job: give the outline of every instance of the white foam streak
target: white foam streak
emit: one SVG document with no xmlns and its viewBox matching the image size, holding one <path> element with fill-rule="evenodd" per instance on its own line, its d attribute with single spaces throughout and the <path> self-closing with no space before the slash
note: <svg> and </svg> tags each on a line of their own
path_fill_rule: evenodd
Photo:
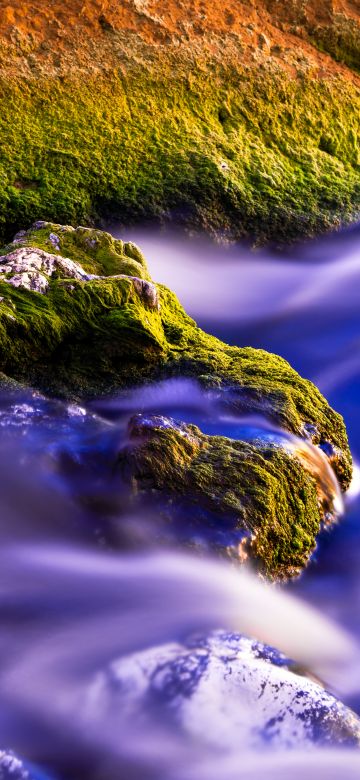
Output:
<svg viewBox="0 0 360 780">
<path fill-rule="evenodd" d="M 359 304 L 359 249 L 346 241 L 337 243 L 337 257 L 329 243 L 329 255 L 331 259 L 325 264 L 317 261 L 309 259 L 306 245 L 294 258 L 284 253 L 280 258 L 264 250 L 254 253 L 243 247 L 229 249 L 199 240 L 195 242 L 185 236 L 181 238 L 169 232 L 163 235 L 142 231 L 137 234 L 133 230 L 132 235 L 141 246 L 148 260 L 150 270 L 154 279 L 167 285 L 174 290 L 189 313 L 194 317 L 219 322 L 234 320 L 246 322 L 281 316 L 291 312 L 329 307 L 329 301 L 334 308 Z M 115 227 L 112 233 L 123 237 Z M 326 258 L 326 247 L 321 254 Z M 354 238 L 354 242 L 360 243 L 359 238 Z"/>
<path fill-rule="evenodd" d="M 26 547 L 2 551 L 0 584 L 2 608 L 11 607 L 15 615 L 27 608 L 35 617 L 36 641 L 27 636 L 26 652 L 20 662 L 0 677 L 0 691 L 17 692 L 20 697 L 27 691 L 34 695 L 34 674 L 46 689 L 57 684 L 56 676 L 77 669 L 93 669 L 112 658 L 182 636 L 188 633 L 222 627 L 238 631 L 275 646 L 310 670 L 334 688 L 343 691 L 353 690 L 355 681 L 360 682 L 356 659 L 358 647 L 344 631 L 306 604 L 275 587 L 263 583 L 248 573 L 213 561 L 195 560 L 191 557 L 173 554 L 121 557 L 48 547 L 37 549 Z M 24 638 L 11 635 L 17 655 Z M 66 628 L 62 624 L 61 616 L 64 609 L 67 615 Z M 59 615 L 58 623 L 52 624 L 53 615 Z"/>
</svg>

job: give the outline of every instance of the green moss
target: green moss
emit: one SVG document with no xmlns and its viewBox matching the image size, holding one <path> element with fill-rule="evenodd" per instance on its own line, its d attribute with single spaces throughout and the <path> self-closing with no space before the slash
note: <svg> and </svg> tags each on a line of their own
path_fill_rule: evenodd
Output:
<svg viewBox="0 0 360 780">
<path fill-rule="evenodd" d="M 107 276 L 119 274 L 124 274 L 145 279 L 150 279 L 145 259 L 140 250 L 135 244 L 115 239 L 107 232 L 85 227 L 74 228 L 70 226 L 55 224 L 51 222 L 38 222 L 25 232 L 23 230 L 19 239 L 0 250 L 0 256 L 10 252 L 19 246 L 30 246 L 45 250 L 49 253 L 70 258 L 79 263 L 88 273 Z"/>
<path fill-rule="evenodd" d="M 300 461 L 280 446 L 260 441 L 234 441 L 220 436 L 205 436 L 193 425 L 177 424 L 163 418 L 145 418 L 145 424 L 140 416 L 133 421 L 131 446 L 121 451 L 119 461 L 122 475 L 139 495 L 152 498 L 155 490 L 162 502 L 167 520 L 178 524 L 187 517 L 195 518 L 189 532 L 196 536 L 207 530 L 211 548 L 218 553 L 228 555 L 237 560 L 248 554 L 266 576 L 279 579 L 297 574 L 307 563 L 316 543 L 324 507 L 317 490 L 316 480 Z M 218 544 L 219 530 L 223 532 L 223 543 Z M 195 521 L 200 515 L 200 525 Z"/>
<path fill-rule="evenodd" d="M 5 79 L 0 82 L 1 105 L 0 128 L 2 151 L 0 163 L 0 233 L 7 238 L 37 218 L 83 224 L 104 215 L 126 222 L 148 219 L 175 219 L 214 233 L 279 241 L 313 234 L 355 217 L 360 204 L 359 149 L 360 126 L 359 89 L 339 77 L 326 81 L 303 75 L 293 79 L 280 72 L 258 72 L 210 62 L 182 61 L 179 51 L 174 55 L 170 47 L 160 61 L 153 51 L 153 62 L 143 67 L 130 67 L 125 75 L 117 71 L 81 80 L 74 77 Z"/>
<path fill-rule="evenodd" d="M 5 281 L 0 282 L 0 371 L 17 380 L 32 384 L 45 392 L 71 397 L 86 397 L 112 392 L 150 380 L 179 375 L 195 377 L 206 387 L 221 389 L 224 401 L 233 409 L 243 413 L 261 413 L 287 429 L 303 436 L 305 425 L 313 424 L 313 443 L 328 441 L 334 445 L 334 466 L 343 488 L 347 489 L 351 476 L 351 459 L 343 420 L 329 405 L 314 385 L 298 375 L 284 359 L 261 350 L 232 347 L 203 332 L 185 312 L 174 294 L 164 286 L 157 285 L 160 307 L 151 306 L 133 279 L 125 276 L 84 282 L 72 279 L 52 278 L 46 295 L 14 287 Z M 110 247 L 111 264 L 117 251 L 116 271 L 123 273 L 124 246 L 98 231 L 92 232 L 61 230 L 61 226 L 49 225 L 38 230 L 31 229 L 21 240 L 29 245 L 47 249 L 50 232 L 61 237 L 61 251 L 72 260 L 81 260 L 87 268 L 105 273 L 109 266 L 108 256 L 102 261 L 104 246 Z M 89 235 L 98 239 L 101 251 L 84 243 Z M 17 245 L 9 245 L 6 251 L 12 251 Z M 144 262 L 143 275 L 147 274 Z"/>
</svg>

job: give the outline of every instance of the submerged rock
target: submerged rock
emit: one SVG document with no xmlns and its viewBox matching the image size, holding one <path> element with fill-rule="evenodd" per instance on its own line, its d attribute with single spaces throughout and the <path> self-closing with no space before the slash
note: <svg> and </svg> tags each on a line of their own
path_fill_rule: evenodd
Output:
<svg viewBox="0 0 360 780">
<path fill-rule="evenodd" d="M 235 440 L 221 436 L 206 436 L 194 425 L 187 425 L 163 416 L 147 416 L 140 414 L 131 419 L 129 427 L 129 444 L 119 453 L 119 464 L 122 476 L 139 502 L 156 507 L 163 521 L 158 527 L 159 538 L 165 541 L 173 533 L 177 543 L 198 550 L 207 549 L 240 562 L 250 558 L 260 571 L 273 578 L 279 579 L 297 575 L 308 562 L 324 519 L 334 518 L 341 502 L 338 483 L 322 452 L 308 443 L 280 432 L 250 431 L 247 439 Z"/>
<path fill-rule="evenodd" d="M 131 243 L 124 243 L 101 231 L 39 222 L 3 249 L 0 280 L 0 370 L 9 377 L 26 382 L 45 392 L 76 398 L 112 392 L 150 380 L 178 376 L 192 377 L 221 397 L 228 407 L 242 413 L 262 413 L 284 428 L 301 436 L 310 431 L 313 442 L 331 447 L 331 461 L 344 490 L 348 487 L 351 477 L 351 460 L 343 420 L 329 406 L 318 390 L 308 381 L 301 378 L 283 358 L 258 349 L 231 347 L 203 332 L 185 312 L 174 294 L 165 287 L 152 283 L 141 251 Z"/>
<path fill-rule="evenodd" d="M 149 649 L 111 663 L 105 672 L 98 675 L 89 694 L 86 714 L 93 724 L 107 716 L 111 718 L 112 728 L 133 722 L 151 723 L 152 716 L 182 732 L 184 736 L 205 746 L 220 749 L 307 748 L 313 745 L 340 746 L 360 746 L 360 722 L 357 716 L 310 678 L 300 675 L 297 665 L 275 649 L 238 634 L 216 631 L 207 636 L 196 636 L 181 644 L 173 643 Z"/>
</svg>

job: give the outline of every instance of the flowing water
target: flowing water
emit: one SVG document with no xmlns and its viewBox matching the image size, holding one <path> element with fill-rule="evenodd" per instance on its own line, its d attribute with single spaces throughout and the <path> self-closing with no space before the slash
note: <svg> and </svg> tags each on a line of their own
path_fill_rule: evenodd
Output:
<svg viewBox="0 0 360 780">
<path fill-rule="evenodd" d="M 128 419 L 137 411 L 161 413 L 196 423 L 207 433 L 220 433 L 236 438 L 252 438 L 255 432 L 297 450 L 308 446 L 262 419 L 229 419 L 214 395 L 202 393 L 195 383 L 179 379 L 85 406 L 67 405 L 30 392 L 4 393 L 0 400 L 0 478 L 1 502 L 0 595 L 0 748 L 11 749 L 33 766 L 36 777 L 60 780 L 143 780 L 194 780 L 304 777 L 359 778 L 360 753 L 348 749 L 256 750 L 243 741 L 225 751 L 212 749 L 201 739 L 187 738 L 157 713 L 132 721 L 126 712 L 102 712 L 94 680 L 114 660 L 219 628 L 251 636 L 282 651 L 360 714 L 360 472 L 356 465 L 352 488 L 342 508 L 336 480 L 315 447 L 304 453 L 343 515 L 335 527 L 323 533 L 310 566 L 297 581 L 278 588 L 261 583 L 254 575 L 213 560 L 206 553 L 199 559 L 179 552 L 170 534 L 159 543 L 158 517 L 145 506 L 132 508 L 115 466 L 117 454 L 126 440 Z M 300 373 L 316 382 L 331 404 L 345 416 L 355 463 L 360 459 L 360 418 L 356 412 L 360 378 L 360 237 L 356 230 L 280 255 L 214 246 L 204 241 L 158 232 L 130 231 L 127 237 L 141 245 L 154 279 L 170 286 L 200 326 L 231 344 L 258 346 L 285 356 Z"/>
</svg>

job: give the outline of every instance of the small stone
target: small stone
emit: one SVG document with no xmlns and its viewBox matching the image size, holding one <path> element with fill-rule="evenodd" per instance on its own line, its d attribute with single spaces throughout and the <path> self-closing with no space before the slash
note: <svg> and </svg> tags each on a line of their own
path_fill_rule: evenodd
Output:
<svg viewBox="0 0 360 780">
<path fill-rule="evenodd" d="M 12 752 L 4 751 L 0 751 L 0 780 L 34 780 L 22 763 Z"/>
<path fill-rule="evenodd" d="M 155 285 L 151 282 L 141 279 L 137 277 L 129 277 L 133 282 L 135 288 L 139 296 L 143 301 L 147 305 L 151 308 L 155 309 L 160 310 L 160 306 L 157 289 Z"/>
<path fill-rule="evenodd" d="M 86 239 L 86 244 L 92 249 L 93 249 L 97 246 L 98 242 L 97 239 L 93 238 L 94 239 Z"/>
<path fill-rule="evenodd" d="M 39 230 L 46 227 L 49 223 L 47 221 L 39 220 L 35 222 L 32 225 L 31 229 L 34 230 Z"/>
<path fill-rule="evenodd" d="M 263 50 L 270 50 L 270 42 L 269 40 L 264 33 L 260 33 L 258 37 L 258 41 L 259 47 Z"/>
<path fill-rule="evenodd" d="M 49 236 L 49 240 L 50 242 L 56 250 L 60 250 L 60 241 L 59 236 L 53 233 L 50 233 Z"/>
<path fill-rule="evenodd" d="M 20 230 L 22 231 L 17 232 L 13 239 L 12 243 L 15 244 L 23 244 L 26 236 L 26 231 L 24 230 Z"/>
</svg>

